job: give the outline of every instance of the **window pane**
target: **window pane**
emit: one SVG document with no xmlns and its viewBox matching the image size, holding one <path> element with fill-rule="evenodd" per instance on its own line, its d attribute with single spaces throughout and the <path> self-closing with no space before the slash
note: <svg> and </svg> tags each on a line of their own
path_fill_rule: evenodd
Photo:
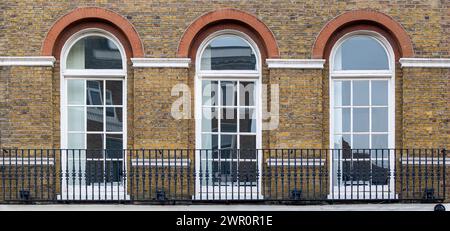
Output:
<svg viewBox="0 0 450 231">
<path fill-rule="evenodd" d="M 84 91 L 84 80 L 67 80 L 68 90 L 68 104 L 71 105 L 83 105 Z"/>
<path fill-rule="evenodd" d="M 369 137 L 369 135 L 353 135 L 353 144 L 352 148 L 355 149 L 366 149 L 370 148 Z"/>
<path fill-rule="evenodd" d="M 106 131 L 111 131 L 118 132 L 122 131 L 123 126 L 122 115 L 122 108 L 118 107 L 106 107 Z"/>
<path fill-rule="evenodd" d="M 85 116 L 84 107 L 78 107 L 70 106 L 72 107 L 68 107 L 68 130 L 71 131 L 85 131 Z"/>
<path fill-rule="evenodd" d="M 96 81 L 87 81 L 87 91 L 86 95 L 87 105 L 103 105 L 103 81 L 99 80 L 94 80 Z"/>
<path fill-rule="evenodd" d="M 236 81 L 222 81 L 221 84 L 221 93 L 222 95 L 221 100 L 221 105 L 226 106 L 237 106 L 237 90 Z"/>
<path fill-rule="evenodd" d="M 87 131 L 103 131 L 103 108 L 99 107 L 87 107 Z"/>
<path fill-rule="evenodd" d="M 237 149 L 237 136 L 235 135 L 222 135 L 221 138 L 221 148 L 224 149 Z"/>
<path fill-rule="evenodd" d="M 239 117 L 240 119 L 240 132 L 256 132 L 256 114 L 254 109 L 245 109 L 241 108 Z"/>
<path fill-rule="evenodd" d="M 377 149 L 383 149 L 388 148 L 388 135 L 386 134 L 374 134 L 376 135 L 372 135 L 372 148 Z"/>
<path fill-rule="evenodd" d="M 369 109 L 367 108 L 354 108 L 353 111 L 353 132 L 368 132 L 369 130 Z"/>
<path fill-rule="evenodd" d="M 241 159 L 252 158 L 252 159 L 256 158 L 256 136 L 254 135 L 241 135 L 240 138 L 240 157 Z"/>
<path fill-rule="evenodd" d="M 123 158 L 123 138 L 122 134 L 106 134 L 106 150 L 106 157 L 109 158 Z"/>
<path fill-rule="evenodd" d="M 201 69 L 204 70 L 256 70 L 256 58 L 251 47 L 250 47 L 246 41 L 239 37 L 235 36 L 221 36 L 211 41 L 205 49 L 202 55 L 201 60 Z"/>
<path fill-rule="evenodd" d="M 82 39 L 76 42 L 72 47 L 68 55 L 67 60 L 67 68 L 70 69 L 122 69 L 122 60 L 120 52 L 117 46 L 110 40 L 106 38 L 98 36 L 91 36 Z"/>
<path fill-rule="evenodd" d="M 254 106 L 255 104 L 255 83 L 253 82 L 243 82 L 241 81 L 239 85 L 239 92 L 240 96 L 239 103 L 241 106 Z"/>
<path fill-rule="evenodd" d="M 334 121 L 334 131 L 335 133 L 350 132 L 350 122 L 351 118 L 350 117 L 350 113 L 351 109 L 349 108 L 336 108 L 338 109 L 333 109 L 335 110 Z"/>
<path fill-rule="evenodd" d="M 202 111 L 202 131 L 205 132 L 218 132 L 218 109 L 214 108 L 203 108 Z"/>
<path fill-rule="evenodd" d="M 218 136 L 216 135 L 215 135 L 206 134 L 202 135 L 202 149 L 218 149 Z M 205 156 L 207 151 L 206 150 L 204 155 L 203 153 L 201 154 Z"/>
<path fill-rule="evenodd" d="M 350 86 L 351 81 L 334 81 L 334 105 L 337 106 L 349 106 L 351 101 L 350 100 L 350 93 L 351 95 Z"/>
<path fill-rule="evenodd" d="M 388 81 L 374 81 L 376 80 L 372 81 L 372 105 L 383 106 L 387 106 L 388 104 Z"/>
<path fill-rule="evenodd" d="M 104 149 L 103 144 L 103 135 L 101 134 L 87 134 L 87 158 L 103 158 L 103 152 L 102 150 Z"/>
<path fill-rule="evenodd" d="M 356 106 L 368 106 L 369 104 L 369 81 L 363 80 L 361 81 L 353 81 L 353 105 Z"/>
<path fill-rule="evenodd" d="M 389 70 L 388 57 L 382 45 L 372 37 L 368 36 L 355 36 L 346 40 L 337 50 L 334 62 L 334 70 Z"/>
<path fill-rule="evenodd" d="M 372 131 L 375 132 L 388 132 L 388 108 L 386 107 L 382 107 L 384 108 L 372 108 Z"/>
<path fill-rule="evenodd" d="M 68 149 L 84 149 L 85 147 L 85 139 L 84 134 L 73 133 L 69 133 L 68 136 Z"/>
<path fill-rule="evenodd" d="M 106 104 L 109 105 L 122 105 L 122 81 L 111 81 L 107 80 L 106 83 Z"/>
<path fill-rule="evenodd" d="M 351 140 L 350 135 L 335 135 L 334 138 L 334 148 L 339 149 L 350 149 L 351 147 Z"/>
<path fill-rule="evenodd" d="M 220 111 L 222 111 L 221 118 L 221 132 L 237 132 L 237 109 L 235 108 L 225 108 Z"/>
<path fill-rule="evenodd" d="M 213 81 L 205 80 L 203 81 L 202 82 L 202 99 L 203 105 L 213 106 L 217 106 L 218 104 L 218 81 Z"/>
</svg>

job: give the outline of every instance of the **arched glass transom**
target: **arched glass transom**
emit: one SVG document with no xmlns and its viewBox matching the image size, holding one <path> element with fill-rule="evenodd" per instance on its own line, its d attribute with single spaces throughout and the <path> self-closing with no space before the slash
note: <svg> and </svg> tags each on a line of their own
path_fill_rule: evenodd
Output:
<svg viewBox="0 0 450 231">
<path fill-rule="evenodd" d="M 66 69 L 122 69 L 122 56 L 119 49 L 115 43 L 111 40 L 107 38 L 99 36 L 88 36 L 90 37 L 85 37 L 77 41 L 71 48 L 68 54 L 66 65 Z"/>
<path fill-rule="evenodd" d="M 249 43 L 242 38 L 238 36 L 232 35 L 222 35 L 224 36 L 219 36 L 210 41 L 208 45 L 205 48 L 201 56 L 201 70 L 256 70 L 256 57 L 255 53 Z"/>
<path fill-rule="evenodd" d="M 350 70 L 389 70 L 389 59 L 386 50 L 380 42 L 375 38 L 371 36 L 365 35 L 357 35 L 349 38 L 342 42 L 336 51 L 334 58 L 334 64 L 333 71 Z"/>
</svg>

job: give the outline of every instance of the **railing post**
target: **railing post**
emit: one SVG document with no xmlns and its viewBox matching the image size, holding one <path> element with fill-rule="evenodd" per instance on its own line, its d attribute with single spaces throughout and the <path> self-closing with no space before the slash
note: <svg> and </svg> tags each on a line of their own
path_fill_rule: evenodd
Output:
<svg viewBox="0 0 450 231">
<path fill-rule="evenodd" d="M 443 159 L 443 198 L 445 201 L 446 197 L 446 149 L 444 149 L 446 148 L 442 149 Z"/>
</svg>

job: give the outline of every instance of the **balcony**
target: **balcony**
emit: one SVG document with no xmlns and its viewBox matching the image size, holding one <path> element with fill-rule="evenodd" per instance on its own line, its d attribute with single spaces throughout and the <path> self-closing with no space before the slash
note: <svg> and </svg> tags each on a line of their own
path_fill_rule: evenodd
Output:
<svg viewBox="0 0 450 231">
<path fill-rule="evenodd" d="M 53 149 L 2 149 L 0 157 L 0 203 L 79 203 L 83 202 L 138 203 L 229 203 L 233 202 L 268 203 L 321 203 L 369 201 L 388 202 L 440 202 L 446 200 L 446 149 L 267 149 L 247 150 L 163 149 L 117 150 Z"/>
</svg>

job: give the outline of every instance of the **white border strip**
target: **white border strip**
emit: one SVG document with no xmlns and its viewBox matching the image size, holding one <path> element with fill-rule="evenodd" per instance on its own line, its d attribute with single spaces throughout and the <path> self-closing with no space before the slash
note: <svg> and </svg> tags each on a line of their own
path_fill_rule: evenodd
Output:
<svg viewBox="0 0 450 231">
<path fill-rule="evenodd" d="M 418 67 L 437 68 L 450 68 L 450 58 L 400 58 L 399 62 L 401 63 L 401 67 Z"/>
<path fill-rule="evenodd" d="M 189 166 L 190 163 L 190 159 L 172 159 L 174 158 L 168 159 L 157 158 L 155 159 L 136 159 L 136 158 L 131 160 L 132 167 L 133 166 L 137 167 L 144 166 L 148 166 L 167 167 L 185 167 Z"/>
<path fill-rule="evenodd" d="M 32 56 L 16 57 L 0 56 L 0 66 L 49 66 L 53 67 L 56 60 L 53 56 Z"/>
<path fill-rule="evenodd" d="M 133 62 L 133 67 L 140 67 L 161 68 L 166 67 L 177 68 L 189 68 L 190 62 L 191 64 L 191 59 L 189 58 L 131 58 L 132 64 Z"/>
<path fill-rule="evenodd" d="M 48 158 L 42 157 L 44 158 L 36 157 L 37 158 L 31 157 L 24 158 L 20 157 L 9 157 L 7 158 L 0 158 L 0 166 L 10 166 L 12 165 L 27 166 L 50 165 L 54 165 L 55 161 L 54 162 L 54 158 Z"/>
<path fill-rule="evenodd" d="M 266 161 L 268 166 L 292 166 L 296 167 L 313 166 L 322 166 L 324 165 L 326 160 L 324 159 L 316 158 L 312 159 L 298 158 L 287 159 L 275 158 L 270 158 Z"/>
<path fill-rule="evenodd" d="M 266 63 L 267 63 L 269 69 L 272 68 L 283 68 L 302 69 L 323 69 L 324 67 L 325 59 L 266 59 Z"/>
<path fill-rule="evenodd" d="M 444 162 L 444 160 L 441 156 L 440 158 L 434 157 L 427 157 L 429 158 L 422 157 L 411 157 L 407 158 L 403 157 L 400 160 L 401 164 L 410 165 L 438 165 L 436 164 L 442 165 Z M 446 158 L 445 161 L 445 165 L 450 165 L 450 159 Z"/>
</svg>

